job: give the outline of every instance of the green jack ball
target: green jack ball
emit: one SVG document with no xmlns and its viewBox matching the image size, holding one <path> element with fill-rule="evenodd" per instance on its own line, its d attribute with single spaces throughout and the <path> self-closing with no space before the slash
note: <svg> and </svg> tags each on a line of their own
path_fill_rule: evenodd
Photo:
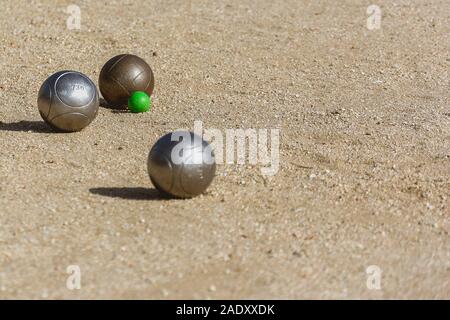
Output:
<svg viewBox="0 0 450 320">
<path fill-rule="evenodd" d="M 145 92 L 141 91 L 136 91 L 131 94 L 131 95 L 128 100 L 128 108 L 130 112 L 137 113 L 147 112 L 150 108 L 151 101 L 150 98 Z"/>
</svg>

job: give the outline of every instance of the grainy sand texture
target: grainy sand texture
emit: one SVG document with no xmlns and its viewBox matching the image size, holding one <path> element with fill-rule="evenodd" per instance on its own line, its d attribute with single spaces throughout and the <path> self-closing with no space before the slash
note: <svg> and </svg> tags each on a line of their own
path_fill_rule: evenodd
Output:
<svg viewBox="0 0 450 320">
<path fill-rule="evenodd" d="M 293 298 L 332 299 L 450 298 L 450 97 L 449 93 L 450 5 L 449 0 L 341 0 L 262 0 L 42 1 L 1 1 L 0 23 L 0 298 L 97 299 L 139 298 L 146 299 L 210 298 L 225 299 Z M 261 165 L 218 165 L 216 179 L 204 195 L 188 200 L 162 199 L 147 177 L 146 159 L 150 148 L 160 135 L 179 128 L 193 129 L 194 121 L 202 121 L 204 128 L 229 129 L 280 129 L 280 169 L 274 176 L 261 175 Z M 132 114 L 101 107 L 97 118 L 82 132 L 67 134 L 53 133 L 40 118 L 36 102 L 39 87 L 50 74 L 66 68 L 83 72 L 97 84 L 101 67 L 110 58 L 119 53 L 132 53 L 145 59 L 154 70 L 156 81 L 153 110 L 144 114 Z M 68 266 L 78 266 L 81 273 L 81 289 L 70 290 L 66 287 Z M 70 30 L 67 26 L 69 4 L 80 6 L 82 28 Z M 375 4 L 381 9 L 381 28 L 368 29 L 368 6 Z"/>
</svg>

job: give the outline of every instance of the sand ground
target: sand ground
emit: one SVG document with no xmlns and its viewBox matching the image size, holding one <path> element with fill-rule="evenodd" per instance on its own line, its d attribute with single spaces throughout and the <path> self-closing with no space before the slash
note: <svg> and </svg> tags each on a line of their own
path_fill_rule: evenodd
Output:
<svg viewBox="0 0 450 320">
<path fill-rule="evenodd" d="M 380 1 L 270 0 L 208 1 L 204 0 L 114 1 L 1 1 L 0 21 L 0 298 L 170 298 L 450 298 L 450 103 L 449 86 L 450 3 L 446 0 Z M 162 134 L 178 128 L 192 128 L 195 120 L 202 120 L 205 128 L 280 128 L 280 170 L 274 177 L 262 177 L 259 165 L 220 165 L 214 182 L 205 195 L 189 200 L 162 200 L 152 186 L 146 172 L 146 158 L 150 147 Z M 101 108 L 95 121 L 81 133 L 55 134 L 42 122 L 36 107 L 37 91 L 47 76 L 60 69 L 83 71 L 97 83 L 100 69 L 109 58 L 120 53 L 133 53 L 146 59 L 155 71 L 156 85 L 153 110 L 146 114 L 128 114 Z M 66 7 L 73 2 L 81 8 L 81 30 L 68 30 Z M 381 30 L 367 30 L 368 5 L 377 4 L 382 9 Z M 67 266 L 78 265 L 81 271 L 81 290 L 66 289 Z M 381 290 L 368 290 L 366 268 L 373 264 L 381 269 Z"/>
</svg>

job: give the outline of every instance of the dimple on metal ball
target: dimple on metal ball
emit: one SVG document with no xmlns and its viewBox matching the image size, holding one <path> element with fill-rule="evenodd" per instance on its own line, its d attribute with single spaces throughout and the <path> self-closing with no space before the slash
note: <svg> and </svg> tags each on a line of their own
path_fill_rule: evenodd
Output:
<svg viewBox="0 0 450 320">
<path fill-rule="evenodd" d="M 148 172 L 151 180 L 155 187 L 163 193 L 180 198 L 190 198 L 198 195 L 202 193 L 208 188 L 214 177 L 216 168 L 214 155 L 210 144 L 194 133 L 186 131 L 176 131 L 165 135 L 157 141 L 150 151 L 148 158 Z"/>
<path fill-rule="evenodd" d="M 85 75 L 79 72 L 73 71 L 59 71 L 47 78 L 39 90 L 37 103 L 40 114 L 45 121 L 52 127 L 58 130 L 66 132 L 71 132 L 80 131 L 92 122 L 96 116 L 98 111 L 99 105 L 98 93 L 95 84 Z"/>
</svg>

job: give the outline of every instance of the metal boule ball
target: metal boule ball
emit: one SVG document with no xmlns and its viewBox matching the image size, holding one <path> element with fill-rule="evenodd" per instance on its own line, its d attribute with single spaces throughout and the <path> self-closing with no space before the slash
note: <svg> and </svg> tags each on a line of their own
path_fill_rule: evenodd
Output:
<svg viewBox="0 0 450 320">
<path fill-rule="evenodd" d="M 122 54 L 114 57 L 107 61 L 101 70 L 99 78 L 99 89 L 104 99 L 112 106 L 118 108 L 126 108 L 128 99 L 134 91 L 142 91 L 151 96 L 154 88 L 154 77 L 152 69 L 150 67 L 144 60 L 137 56 L 129 54 Z"/>
<path fill-rule="evenodd" d="M 95 84 L 85 75 L 76 71 L 60 71 L 55 73 L 45 80 L 39 91 L 37 103 L 40 114 L 46 123 L 58 130 L 68 132 L 80 131 L 91 123 L 95 118 L 98 112 L 99 104 L 98 93 Z"/>
<path fill-rule="evenodd" d="M 151 149 L 148 158 L 148 172 L 151 180 L 155 187 L 159 190 L 174 197 L 183 198 L 190 198 L 198 195 L 204 192 L 211 183 L 215 175 L 216 166 L 213 152 L 210 144 L 199 136 L 192 132 L 184 131 L 176 131 L 165 135 L 158 140 Z"/>
</svg>

